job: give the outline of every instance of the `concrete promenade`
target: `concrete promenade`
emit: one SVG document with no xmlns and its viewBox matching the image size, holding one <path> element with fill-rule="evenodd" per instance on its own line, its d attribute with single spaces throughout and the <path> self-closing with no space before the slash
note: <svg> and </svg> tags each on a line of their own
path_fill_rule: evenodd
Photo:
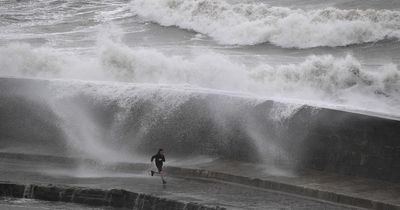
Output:
<svg viewBox="0 0 400 210">
<path fill-rule="evenodd" d="M 289 169 L 264 166 L 238 162 L 233 162 L 215 161 L 211 163 L 194 165 L 190 170 L 176 167 L 170 167 L 169 171 L 177 175 L 182 174 L 182 175 L 189 174 L 193 176 L 216 179 L 231 182 L 290 193 L 337 203 L 359 207 L 368 209 L 387 210 L 391 209 L 400 210 L 400 185 L 393 183 L 359 177 L 345 176 L 322 172 L 314 170 L 298 170 L 292 173 Z"/>
<path fill-rule="evenodd" d="M 219 206 L 229 209 L 350 209 L 358 208 L 369 209 L 400 209 L 400 186 L 392 183 L 355 177 L 340 176 L 311 170 L 292 172 L 288 169 L 237 162 L 215 161 L 203 164 L 179 165 L 166 167 L 170 183 L 165 188 L 161 187 L 158 178 L 154 177 L 150 178 L 144 171 L 148 168 L 148 164 L 138 163 L 121 163 L 111 166 L 101 166 L 101 170 L 96 169 L 96 163 L 90 160 L 79 161 L 85 170 L 77 172 L 75 164 L 78 160 L 70 158 L 38 155 L 28 155 L 0 153 L 1 172 L 0 179 L 15 183 L 32 184 L 32 183 L 43 184 L 47 183 L 88 187 L 93 188 L 110 189 L 114 188 L 134 191 L 168 199 L 179 200 L 184 203 L 193 202 L 208 206 Z M 330 203 L 317 202 L 317 200 L 329 201 Z M 91 172 L 86 170 L 92 168 Z"/>
</svg>

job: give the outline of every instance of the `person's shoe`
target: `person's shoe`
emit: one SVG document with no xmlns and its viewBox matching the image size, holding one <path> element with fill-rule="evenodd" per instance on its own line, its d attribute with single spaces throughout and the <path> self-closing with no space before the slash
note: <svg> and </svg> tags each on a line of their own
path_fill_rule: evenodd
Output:
<svg viewBox="0 0 400 210">
<path fill-rule="evenodd" d="M 154 173 L 156 172 L 152 171 L 151 172 L 151 176 L 154 176 Z"/>
<path fill-rule="evenodd" d="M 161 181 L 163 182 L 161 183 L 166 184 L 166 181 L 164 180 Z"/>
</svg>

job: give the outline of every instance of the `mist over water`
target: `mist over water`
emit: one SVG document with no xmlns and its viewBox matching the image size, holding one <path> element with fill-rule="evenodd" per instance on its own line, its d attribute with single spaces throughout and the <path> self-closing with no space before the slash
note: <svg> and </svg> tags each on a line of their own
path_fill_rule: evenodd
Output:
<svg viewBox="0 0 400 210">
<path fill-rule="evenodd" d="M 43 78 L 49 80 L 54 87 L 51 93 L 43 93 L 45 99 L 43 103 L 54 114 L 60 134 L 74 155 L 79 153 L 91 158 L 115 157 L 115 161 L 132 159 L 136 155 L 146 155 L 161 145 L 173 151 L 178 159 L 182 157 L 222 157 L 236 160 L 224 148 L 228 145 L 234 145 L 232 135 L 237 134 L 241 148 L 233 148 L 247 160 L 260 159 L 266 160 L 279 156 L 287 156 L 287 143 L 282 144 L 276 141 L 286 131 L 285 124 L 305 104 L 313 106 L 356 111 L 399 117 L 400 105 L 400 43 L 400 5 L 395 1 L 383 1 L 379 5 L 371 1 L 282 1 L 144 0 L 121 1 L 115 0 L 77 2 L 63 1 L 24 1 L 2 0 L 0 6 L 0 77 Z M 278 102 L 262 117 L 274 131 L 274 135 L 266 134 L 259 126 L 261 120 L 242 110 L 257 110 L 268 98 Z M 104 111 L 104 115 L 92 110 L 91 105 Z M 167 131 L 172 129 L 182 129 L 176 135 Z M 203 142 L 189 137 L 194 132 Z M 256 157 L 246 154 L 256 150 Z M 167 133 L 168 141 L 159 137 Z M 205 118 L 198 109 L 208 113 Z M 252 140 L 248 143 L 241 142 L 245 138 Z M 191 150 L 195 145 L 200 151 Z"/>
</svg>

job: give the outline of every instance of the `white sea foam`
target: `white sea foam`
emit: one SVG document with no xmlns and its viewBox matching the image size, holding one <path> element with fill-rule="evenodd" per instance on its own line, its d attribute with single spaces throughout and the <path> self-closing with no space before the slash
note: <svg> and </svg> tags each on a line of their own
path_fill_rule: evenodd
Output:
<svg viewBox="0 0 400 210">
<path fill-rule="evenodd" d="M 400 11 L 367 9 L 369 10 L 359 10 L 355 9 L 345 10 L 330 8 L 312 10 L 294 9 L 283 7 L 272 7 L 262 3 L 229 3 L 222 0 L 133 0 L 131 4 L 134 13 L 148 20 L 167 26 L 176 26 L 206 34 L 222 44 L 241 45 L 253 45 L 268 42 L 286 48 L 309 48 L 321 46 L 344 46 L 369 42 L 374 42 L 387 39 L 400 39 Z"/>
<path fill-rule="evenodd" d="M 22 45 L 18 44 L 0 48 L 0 75 L 5 76 L 23 76 L 93 80 L 176 85 L 180 88 L 191 87 L 196 87 L 251 94 L 257 97 L 287 98 L 328 103 L 338 105 L 347 105 L 377 112 L 396 113 L 400 110 L 400 72 L 398 67 L 393 64 L 384 65 L 372 71 L 365 68 L 357 59 L 350 55 L 343 57 L 335 57 L 331 55 L 312 56 L 308 57 L 301 63 L 273 65 L 262 63 L 246 65 L 226 55 L 210 51 L 198 51 L 186 56 L 179 56 L 169 55 L 153 48 L 131 48 L 110 41 L 101 45 L 96 56 L 85 56 L 68 53 L 63 53 L 50 48 L 34 48 L 28 45 Z"/>
</svg>

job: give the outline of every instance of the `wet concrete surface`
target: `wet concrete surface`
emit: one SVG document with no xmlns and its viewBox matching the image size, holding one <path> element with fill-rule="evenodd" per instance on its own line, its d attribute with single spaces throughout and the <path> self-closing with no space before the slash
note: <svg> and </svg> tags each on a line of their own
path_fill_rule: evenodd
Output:
<svg viewBox="0 0 400 210">
<path fill-rule="evenodd" d="M 208 163 L 191 165 L 193 169 L 199 169 L 216 172 L 224 173 L 232 175 L 257 179 L 266 180 L 277 183 L 282 183 L 299 188 L 310 189 L 320 191 L 329 192 L 336 195 L 344 195 L 349 197 L 358 198 L 368 201 L 375 201 L 379 203 L 391 205 L 390 209 L 394 208 L 399 209 L 400 203 L 400 184 L 354 176 L 346 176 L 330 173 L 307 169 L 298 169 L 295 171 L 290 166 L 286 167 L 281 165 L 279 167 L 273 166 L 253 164 L 249 163 L 226 161 L 213 161 Z M 353 198 L 354 202 L 353 205 L 358 203 Z M 382 207 L 373 207 L 376 209 L 380 209 Z"/>
<path fill-rule="evenodd" d="M 197 179 L 168 177 L 166 185 L 161 184 L 160 178 L 150 176 L 147 172 L 137 173 L 123 173 L 77 166 L 78 167 L 63 166 L 62 164 L 48 163 L 38 163 L 25 160 L 12 160 L 2 159 L 0 162 L 0 180 L 21 183 L 26 183 L 59 184 L 107 189 L 115 188 L 128 190 L 140 193 L 146 193 L 156 196 L 178 200 L 186 202 L 196 202 L 204 205 L 219 206 L 231 209 L 320 209 L 332 210 L 343 209 L 356 209 L 334 204 L 292 195 L 257 188 L 205 179 Z"/>
<path fill-rule="evenodd" d="M 5 210 L 66 210 L 70 209 L 79 210 L 117 210 L 114 208 L 106 207 L 102 208 L 98 207 L 90 207 L 88 206 L 71 203 L 59 202 L 53 202 L 43 201 L 31 199 L 25 199 L 5 198 L 1 198 L 0 201 L 0 209 Z"/>
</svg>

